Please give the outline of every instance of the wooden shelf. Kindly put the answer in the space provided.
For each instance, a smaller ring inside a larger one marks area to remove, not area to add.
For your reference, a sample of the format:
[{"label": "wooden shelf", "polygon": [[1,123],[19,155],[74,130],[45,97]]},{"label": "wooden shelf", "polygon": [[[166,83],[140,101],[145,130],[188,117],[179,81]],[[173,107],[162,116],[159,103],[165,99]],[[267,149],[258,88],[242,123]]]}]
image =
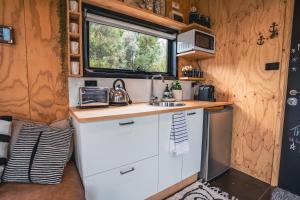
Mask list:
[{"label": "wooden shelf", "polygon": [[117,0],[81,0],[85,3],[91,4],[100,7],[113,11],[130,16],[137,18],[157,24],[184,32],[192,29],[196,29],[210,33],[213,33],[213,30],[199,24],[193,23],[189,25],[185,24],[186,23],[179,22],[164,16],[158,15],[150,11],[145,10],[140,8],[131,6],[125,3],[121,2]]},{"label": "wooden shelf", "polygon": [[177,54],[177,58],[178,57],[190,60],[202,60],[212,58],[216,55],[210,53],[199,51],[190,51],[188,52]]},{"label": "wooden shelf", "polygon": [[80,34],[78,33],[74,33],[70,32],[69,34],[71,39],[80,39]]},{"label": "wooden shelf", "polygon": [[186,81],[205,81],[205,78],[201,78],[191,77],[179,77],[179,80]]},{"label": "wooden shelf", "polygon": [[[82,14],[81,12],[82,2],[81,0],[77,0],[78,4],[78,12],[76,12],[70,11],[69,5],[69,1],[71,0],[66,0],[67,2],[67,10],[68,10],[67,15],[67,19],[68,41],[68,73],[69,77],[82,77],[83,75],[83,68],[82,49]],[[77,41],[79,44],[79,54],[72,54],[70,51],[70,42],[73,41]],[[71,64],[72,61],[76,61],[79,62],[79,74],[74,75],[73,73],[72,75]],[[68,31],[70,31],[70,25],[71,21],[73,23],[77,23],[78,25],[78,33],[73,33]]]},{"label": "wooden shelf", "polygon": [[81,14],[82,13],[70,11],[69,10],[69,14],[70,18],[75,19],[76,19],[80,18]]},{"label": "wooden shelf", "polygon": [[70,77],[79,78],[83,76],[79,74],[80,75],[74,75],[70,73],[69,76]]},{"label": "wooden shelf", "polygon": [[84,3],[86,3],[100,7],[113,11],[130,16],[147,21],[167,27],[177,30],[181,30],[187,26],[186,24],[170,19],[170,18],[158,15],[140,8],[131,6],[119,1],[115,0],[83,0]]},{"label": "wooden shelf", "polygon": [[80,58],[82,56],[79,54],[70,54],[70,57],[73,58]]},{"label": "wooden shelf", "polygon": [[185,32],[193,29],[196,29],[204,32],[213,33],[213,30],[211,29],[196,23],[193,23],[188,25],[182,29],[181,28],[181,32]]}]

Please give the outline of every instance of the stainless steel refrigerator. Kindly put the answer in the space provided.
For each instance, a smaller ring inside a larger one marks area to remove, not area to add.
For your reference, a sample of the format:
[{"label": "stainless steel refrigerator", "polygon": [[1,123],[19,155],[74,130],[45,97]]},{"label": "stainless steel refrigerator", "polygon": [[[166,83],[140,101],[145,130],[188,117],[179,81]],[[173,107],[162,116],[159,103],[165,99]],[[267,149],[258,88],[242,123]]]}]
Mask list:
[{"label": "stainless steel refrigerator", "polygon": [[222,174],[227,171],[230,167],[231,151],[232,131],[233,113],[233,109],[231,106],[227,106],[223,109],[219,109],[205,110],[204,115],[204,129],[203,133],[202,156],[201,171],[200,175],[204,180],[209,181]]}]

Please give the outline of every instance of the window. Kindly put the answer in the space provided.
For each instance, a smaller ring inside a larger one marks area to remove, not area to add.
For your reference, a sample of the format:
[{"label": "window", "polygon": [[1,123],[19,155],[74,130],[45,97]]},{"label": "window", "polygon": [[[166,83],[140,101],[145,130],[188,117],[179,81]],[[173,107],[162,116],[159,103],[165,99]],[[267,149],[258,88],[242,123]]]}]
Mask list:
[{"label": "window", "polygon": [[154,74],[163,74],[166,76],[176,76],[176,31],[164,30],[159,26],[150,24],[137,19],[133,19],[129,17],[109,11],[101,9],[86,9],[84,28],[84,52],[85,76],[116,77],[146,78]]},{"label": "window", "polygon": [[89,25],[89,67],[95,69],[99,68],[105,69],[109,69],[130,70],[134,71],[157,72],[168,73],[167,61],[168,47],[166,39],[118,28],[113,27],[91,22]]}]

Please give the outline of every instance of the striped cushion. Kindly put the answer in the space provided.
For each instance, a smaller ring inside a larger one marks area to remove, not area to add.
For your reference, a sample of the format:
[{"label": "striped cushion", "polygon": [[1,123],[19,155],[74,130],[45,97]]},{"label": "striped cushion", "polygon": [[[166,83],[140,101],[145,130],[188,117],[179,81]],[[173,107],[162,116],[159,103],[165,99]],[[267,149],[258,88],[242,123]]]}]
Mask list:
[{"label": "striped cushion", "polygon": [[29,183],[52,184],[60,183],[63,172],[67,159],[71,138],[73,131],[72,129],[67,129],[51,128],[47,126],[32,124],[25,124],[22,128],[18,139],[13,150],[4,173],[3,180],[6,182],[20,182]]},{"label": "striped cushion", "polygon": [[1,182],[1,178],[3,174],[4,169],[7,162],[7,155],[9,142],[11,134],[11,125],[12,117],[8,116],[0,116],[0,184]]}]

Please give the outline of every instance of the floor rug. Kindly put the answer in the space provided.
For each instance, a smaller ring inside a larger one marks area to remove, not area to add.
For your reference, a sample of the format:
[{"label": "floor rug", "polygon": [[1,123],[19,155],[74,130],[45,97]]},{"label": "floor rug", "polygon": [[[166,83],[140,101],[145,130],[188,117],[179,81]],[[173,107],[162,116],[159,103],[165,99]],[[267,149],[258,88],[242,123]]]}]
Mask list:
[{"label": "floor rug", "polygon": [[234,197],[229,197],[231,196],[227,193],[222,191],[218,188],[214,187],[210,187],[208,183],[203,183],[199,181],[189,186],[172,196],[166,199],[169,200],[238,200],[238,199]]},{"label": "floor rug", "polygon": [[289,192],[285,190],[279,188],[275,188],[272,192],[272,200],[300,200],[300,197]]}]

